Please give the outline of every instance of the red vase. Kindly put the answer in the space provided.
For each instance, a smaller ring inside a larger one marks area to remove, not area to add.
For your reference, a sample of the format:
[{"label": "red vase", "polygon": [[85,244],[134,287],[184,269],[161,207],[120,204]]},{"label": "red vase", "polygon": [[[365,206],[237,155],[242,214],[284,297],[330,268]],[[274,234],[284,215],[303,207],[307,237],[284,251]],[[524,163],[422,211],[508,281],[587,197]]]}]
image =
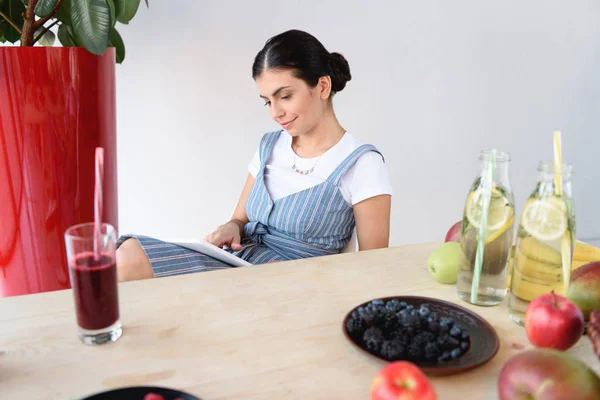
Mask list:
[{"label": "red vase", "polygon": [[0,298],[4,297],[70,288],[63,232],[71,225],[93,221],[94,169],[94,153],[97,145],[105,148],[103,219],[117,228],[116,121],[115,96],[115,50],[111,47],[101,56],[94,55],[82,48],[38,47],[0,47]]}]

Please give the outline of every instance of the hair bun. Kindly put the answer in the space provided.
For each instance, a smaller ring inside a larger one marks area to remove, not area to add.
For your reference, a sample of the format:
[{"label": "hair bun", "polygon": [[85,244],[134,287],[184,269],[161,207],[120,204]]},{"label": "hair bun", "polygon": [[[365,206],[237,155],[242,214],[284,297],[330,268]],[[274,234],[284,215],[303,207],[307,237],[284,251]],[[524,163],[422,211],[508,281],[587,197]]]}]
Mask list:
[{"label": "hair bun", "polygon": [[333,93],[338,92],[344,89],[347,82],[351,80],[351,76],[349,64],[345,57],[341,53],[334,52],[330,54],[330,65],[331,69],[332,89]]}]

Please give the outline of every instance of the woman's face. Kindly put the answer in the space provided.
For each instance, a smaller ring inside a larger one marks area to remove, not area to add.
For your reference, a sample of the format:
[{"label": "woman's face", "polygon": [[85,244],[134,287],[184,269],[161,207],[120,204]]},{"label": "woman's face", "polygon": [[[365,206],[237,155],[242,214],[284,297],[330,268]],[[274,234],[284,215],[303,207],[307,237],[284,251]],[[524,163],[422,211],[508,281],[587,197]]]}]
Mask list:
[{"label": "woman's face", "polygon": [[295,77],[291,70],[279,70],[265,69],[256,80],[260,96],[264,101],[269,110],[272,119],[276,122],[292,136],[302,135],[312,130],[317,124],[324,112],[327,103],[328,89],[324,88],[327,96],[323,96],[324,86],[320,79],[316,87],[310,88],[305,81]]}]

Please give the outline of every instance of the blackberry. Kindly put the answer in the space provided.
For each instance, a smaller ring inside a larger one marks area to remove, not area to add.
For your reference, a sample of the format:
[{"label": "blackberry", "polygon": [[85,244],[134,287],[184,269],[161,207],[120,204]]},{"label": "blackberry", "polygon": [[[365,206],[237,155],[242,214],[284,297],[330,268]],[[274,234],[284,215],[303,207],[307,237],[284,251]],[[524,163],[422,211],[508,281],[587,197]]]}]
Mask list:
[{"label": "blackberry", "polygon": [[429,342],[425,344],[424,350],[424,354],[425,360],[429,361],[433,361],[437,359],[441,354],[440,350],[437,344],[433,342]]},{"label": "blackberry", "polygon": [[436,336],[432,333],[427,331],[423,331],[414,336],[411,340],[411,345],[415,344],[419,346],[424,349],[426,344],[429,343],[435,343],[436,341]]},{"label": "blackberry", "polygon": [[382,331],[378,328],[374,327],[370,327],[365,331],[363,336],[363,340],[367,349],[375,352],[379,350],[384,340],[384,336]]},{"label": "blackberry", "polygon": [[447,335],[444,335],[437,338],[437,344],[439,345],[442,350],[449,350],[449,351],[455,348],[459,345],[458,341],[452,337]]},{"label": "blackberry", "polygon": [[376,323],[377,317],[378,316],[377,312],[369,309],[365,309],[365,311],[363,312],[361,317],[366,327],[370,327],[374,325]]},{"label": "blackberry", "polygon": [[401,343],[402,345],[406,347],[410,341],[411,337],[409,333],[404,329],[404,328],[400,327],[394,330],[389,336],[391,340],[397,341]]},{"label": "blackberry", "polygon": [[381,355],[388,360],[392,361],[397,360],[401,358],[404,352],[404,346],[400,341],[396,340],[387,340],[389,341],[384,341],[381,347]]},{"label": "blackberry", "polygon": [[385,304],[385,302],[383,300],[379,299],[375,299],[371,301],[371,304],[378,306],[384,306]]},{"label": "blackberry", "polygon": [[415,316],[410,315],[406,315],[402,317],[398,319],[398,320],[400,324],[401,325],[406,328],[413,328],[415,331],[419,331],[421,328],[421,322],[419,318]]},{"label": "blackberry", "polygon": [[367,312],[369,312],[377,314],[383,306],[371,304],[368,304],[366,308]]},{"label": "blackberry", "polygon": [[363,320],[362,319],[354,318],[349,318],[346,323],[346,328],[348,332],[351,336],[360,336],[363,332],[365,329],[365,325]]},{"label": "blackberry", "polygon": [[400,301],[396,299],[391,299],[393,300],[388,301],[385,307],[387,309],[395,313],[399,312],[402,308],[400,305]]},{"label": "blackberry", "polygon": [[407,354],[408,358],[414,361],[420,361],[422,360],[424,355],[424,351],[422,347],[417,343],[415,343],[411,342],[407,349]]},{"label": "blackberry", "polygon": [[382,309],[379,314],[378,319],[378,324],[384,331],[389,332],[394,329],[397,325],[398,320],[395,313],[388,309]]},{"label": "blackberry", "polygon": [[453,337],[459,339],[461,338],[462,332],[461,328],[457,325],[454,325],[450,330],[449,334]]},{"label": "blackberry", "polygon": [[405,328],[404,328],[406,335],[410,338],[414,337],[416,334],[420,332],[420,330],[412,326],[409,327]]},{"label": "blackberry", "polygon": [[406,309],[402,309],[401,311],[397,312],[397,314],[396,314],[399,319],[404,318],[410,315],[410,311],[409,313]]},{"label": "blackberry", "polygon": [[438,333],[439,331],[439,324],[438,322],[434,320],[435,321],[429,321],[428,324],[428,329],[433,333]]}]

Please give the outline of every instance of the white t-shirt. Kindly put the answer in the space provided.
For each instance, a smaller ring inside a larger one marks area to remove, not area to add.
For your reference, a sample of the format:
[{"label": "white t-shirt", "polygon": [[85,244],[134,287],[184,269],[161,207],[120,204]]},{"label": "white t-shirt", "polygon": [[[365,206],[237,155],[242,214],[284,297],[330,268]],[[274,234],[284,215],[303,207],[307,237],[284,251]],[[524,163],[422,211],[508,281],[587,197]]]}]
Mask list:
[{"label": "white t-shirt", "polygon": [[[324,182],[340,163],[356,149],[364,144],[350,133],[346,132],[337,144],[332,147],[319,158],[302,158],[297,155],[295,157],[296,166],[301,170],[308,170],[314,166],[314,171],[307,175],[299,174],[292,169],[295,154],[292,149],[292,138],[287,132],[283,130],[274,146],[266,165],[265,176],[266,187],[273,201],[306,189]],[[368,198],[383,194],[393,194],[387,170],[381,155],[373,151],[369,151],[361,156],[342,178],[340,185],[340,190],[343,197],[350,205],[354,205]],[[250,174],[256,177],[260,167],[259,147],[255,153],[248,167]]]}]

